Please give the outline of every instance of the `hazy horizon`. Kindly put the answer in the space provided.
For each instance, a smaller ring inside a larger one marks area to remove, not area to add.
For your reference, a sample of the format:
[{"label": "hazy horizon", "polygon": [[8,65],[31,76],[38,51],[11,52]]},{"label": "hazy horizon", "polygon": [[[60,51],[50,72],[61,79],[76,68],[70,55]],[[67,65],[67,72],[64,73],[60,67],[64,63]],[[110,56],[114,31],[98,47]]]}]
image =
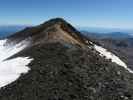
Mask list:
[{"label": "hazy horizon", "polygon": [[[127,33],[133,35],[133,29],[124,29],[114,28],[110,28],[96,27],[84,27],[80,26],[82,27],[78,26],[73,26],[80,31],[86,31],[90,32],[94,33],[92,32],[97,33],[109,33],[116,32]],[[24,29],[24,28],[33,26],[35,25],[0,25],[0,35],[1,33],[1,32],[5,32],[9,33],[18,31]]]}]

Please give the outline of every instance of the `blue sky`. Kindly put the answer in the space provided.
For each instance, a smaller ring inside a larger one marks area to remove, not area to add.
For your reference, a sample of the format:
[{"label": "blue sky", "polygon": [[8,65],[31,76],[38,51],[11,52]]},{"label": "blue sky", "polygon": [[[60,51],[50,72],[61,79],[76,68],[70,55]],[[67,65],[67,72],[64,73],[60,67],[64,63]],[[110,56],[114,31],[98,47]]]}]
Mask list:
[{"label": "blue sky", "polygon": [[0,25],[21,24],[25,24],[34,25],[39,24],[51,18],[58,17],[63,17],[74,25],[78,26],[93,27],[118,28],[133,29],[133,0],[0,0]]}]

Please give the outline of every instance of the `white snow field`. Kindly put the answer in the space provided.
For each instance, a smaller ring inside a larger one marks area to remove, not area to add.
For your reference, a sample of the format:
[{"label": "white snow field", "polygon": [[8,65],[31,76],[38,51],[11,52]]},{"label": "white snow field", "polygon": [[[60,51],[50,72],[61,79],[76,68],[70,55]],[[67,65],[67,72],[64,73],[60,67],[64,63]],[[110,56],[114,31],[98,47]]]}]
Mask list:
[{"label": "white snow field", "polygon": [[112,53],[108,51],[104,48],[100,46],[98,46],[94,44],[94,49],[100,53],[100,56],[105,56],[106,59],[111,59],[111,61],[123,67],[131,73],[133,73],[133,71],[129,68],[127,66],[119,57]]},{"label": "white snow field", "polygon": [[34,59],[30,59],[27,57],[19,57],[9,60],[5,60],[8,58],[24,49],[28,44],[28,42],[26,41],[24,41],[20,43],[13,46],[5,46],[6,40],[0,40],[0,88],[5,86],[13,82],[17,79],[19,78],[22,73],[26,73],[30,70],[27,65]]}]

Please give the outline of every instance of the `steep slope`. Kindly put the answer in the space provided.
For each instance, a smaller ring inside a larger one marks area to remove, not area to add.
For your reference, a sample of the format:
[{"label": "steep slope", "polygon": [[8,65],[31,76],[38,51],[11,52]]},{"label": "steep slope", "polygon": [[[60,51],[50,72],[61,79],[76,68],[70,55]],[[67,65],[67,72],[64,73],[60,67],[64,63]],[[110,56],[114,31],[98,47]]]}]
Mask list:
[{"label": "steep slope", "polygon": [[84,42],[85,36],[83,39],[83,35],[79,34],[81,33],[74,29],[73,26],[72,26],[64,20],[60,18],[54,18],[56,19],[52,19],[40,25],[33,27],[25,28],[25,29],[21,31],[16,33],[8,38],[9,43],[11,41],[19,42],[25,39],[32,39],[32,44],[39,44],[43,43],[54,42],[67,43],[76,44],[81,46],[82,45],[86,43]]},{"label": "steep slope", "polygon": [[[8,46],[20,43],[25,40],[30,42],[24,49],[17,53],[7,59],[9,61],[18,57],[29,57],[33,59],[28,66],[30,69],[27,74],[22,74],[17,80],[12,83],[5,86],[0,89],[0,100],[133,100],[133,74],[129,72],[126,68],[112,59],[108,59],[102,56],[107,56],[106,53],[100,52],[101,51],[94,46],[98,46],[83,36],[75,29],[72,26],[62,19],[56,18],[38,26],[26,29],[13,35],[7,39],[6,45]],[[122,61],[118,58],[120,62],[124,62]]]}]

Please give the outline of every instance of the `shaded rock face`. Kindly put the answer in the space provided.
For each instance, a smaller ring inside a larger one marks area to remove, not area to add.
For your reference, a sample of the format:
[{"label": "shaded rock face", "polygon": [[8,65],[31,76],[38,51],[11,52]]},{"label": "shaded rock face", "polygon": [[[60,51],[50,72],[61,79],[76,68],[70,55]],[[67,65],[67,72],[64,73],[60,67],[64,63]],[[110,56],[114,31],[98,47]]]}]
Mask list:
[{"label": "shaded rock face", "polygon": [[[22,51],[17,54],[13,56],[13,58],[21,56],[28,56],[35,59],[28,65],[31,69],[28,73],[23,75],[17,80],[11,84],[7,85],[7,86],[0,89],[0,100],[133,100],[133,75],[131,74],[122,67],[105,59],[99,55],[96,51],[91,48],[88,48],[92,45],[85,43],[86,39],[77,31],[72,27],[64,27],[67,29],[62,29],[59,23],[62,23],[62,19],[55,19],[51,21],[41,25],[33,28],[43,27],[43,31],[40,31],[37,36],[37,31],[34,35],[30,33],[22,35],[23,32],[18,33],[8,38],[10,42],[11,41],[19,42],[27,37],[31,37],[31,45]],[[65,23],[63,19],[63,25],[71,26]],[[50,31],[49,28],[44,29],[48,25],[50,28]],[[50,27],[54,27],[54,29],[52,28]],[[56,26],[55,24],[56,21]]]}]

